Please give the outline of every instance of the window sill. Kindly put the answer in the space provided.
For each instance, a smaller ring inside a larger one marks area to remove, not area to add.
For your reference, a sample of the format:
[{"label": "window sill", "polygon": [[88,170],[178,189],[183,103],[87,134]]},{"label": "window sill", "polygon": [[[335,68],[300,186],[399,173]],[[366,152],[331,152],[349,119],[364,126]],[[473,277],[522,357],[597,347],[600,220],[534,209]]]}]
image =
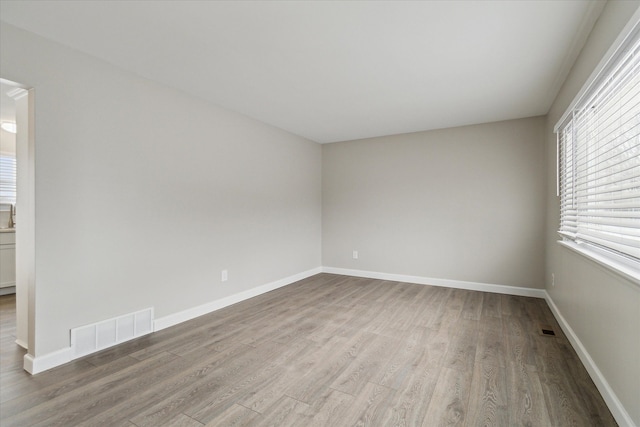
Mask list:
[{"label": "window sill", "polygon": [[627,261],[623,259],[618,260],[616,256],[594,248],[586,244],[581,244],[569,241],[557,241],[560,245],[572,250],[584,256],[590,260],[632,282],[636,285],[640,286],[640,269],[634,265],[633,261]]}]

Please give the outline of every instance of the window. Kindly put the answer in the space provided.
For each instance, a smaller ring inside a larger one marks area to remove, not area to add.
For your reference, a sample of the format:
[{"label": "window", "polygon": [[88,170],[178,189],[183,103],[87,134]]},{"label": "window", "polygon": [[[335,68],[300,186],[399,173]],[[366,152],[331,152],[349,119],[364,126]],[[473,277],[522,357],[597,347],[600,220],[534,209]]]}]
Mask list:
[{"label": "window", "polygon": [[14,155],[8,155],[2,154],[0,157],[0,204],[16,204],[16,159]]},{"label": "window", "polygon": [[558,139],[558,191],[560,198],[560,234],[564,244],[592,250],[600,256],[630,266],[632,270],[640,271],[640,41],[638,24],[636,29],[588,87],[575,102],[556,127]]}]

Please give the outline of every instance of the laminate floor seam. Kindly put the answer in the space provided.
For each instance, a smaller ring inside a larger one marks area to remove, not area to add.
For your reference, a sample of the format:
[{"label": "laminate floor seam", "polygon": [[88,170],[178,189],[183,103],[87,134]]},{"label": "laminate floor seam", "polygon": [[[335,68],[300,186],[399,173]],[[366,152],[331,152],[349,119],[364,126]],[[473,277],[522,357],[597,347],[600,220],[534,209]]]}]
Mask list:
[{"label": "laminate floor seam", "polygon": [[[263,415],[263,414],[250,408],[246,406],[241,403],[235,403],[240,406],[241,406],[246,409],[251,411],[260,416]],[[292,397],[288,396],[286,397],[291,397],[290,398]],[[286,396],[286,393],[285,395]]]}]

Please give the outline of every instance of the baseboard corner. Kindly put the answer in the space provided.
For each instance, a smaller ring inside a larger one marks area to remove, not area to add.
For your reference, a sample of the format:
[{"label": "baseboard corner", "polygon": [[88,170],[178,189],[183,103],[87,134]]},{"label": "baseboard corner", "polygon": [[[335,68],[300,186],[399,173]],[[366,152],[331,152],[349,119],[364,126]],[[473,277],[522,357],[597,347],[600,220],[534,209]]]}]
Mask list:
[{"label": "baseboard corner", "polygon": [[46,371],[69,362],[72,360],[72,354],[71,347],[67,347],[47,354],[45,355],[36,357],[29,353],[26,354],[23,359],[23,369],[33,375]]},{"label": "baseboard corner", "polygon": [[545,298],[545,289],[519,287],[515,286],[477,282],[464,281],[448,279],[431,278],[427,277],[388,273],[330,267],[323,267],[322,271],[326,273],[352,276],[410,283],[477,291],[538,298]]}]

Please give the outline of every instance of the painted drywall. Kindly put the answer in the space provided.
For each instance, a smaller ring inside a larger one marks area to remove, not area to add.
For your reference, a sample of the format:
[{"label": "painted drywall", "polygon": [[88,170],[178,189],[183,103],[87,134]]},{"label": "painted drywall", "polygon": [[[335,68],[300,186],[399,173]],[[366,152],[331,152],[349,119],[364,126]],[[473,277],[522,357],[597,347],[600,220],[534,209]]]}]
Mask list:
[{"label": "painted drywall", "polygon": [[[29,351],[37,357],[69,346],[69,329],[154,306],[156,318],[166,316],[321,266],[321,149],[320,145],[133,75],[104,62],[2,23],[0,70],[2,77],[35,88],[35,193],[36,290],[35,347]],[[229,281],[221,283],[221,269],[228,269]]]},{"label": "painted drywall", "polygon": [[[591,357],[636,425],[640,425],[640,364],[637,359],[640,354],[640,287],[616,274],[609,271],[578,254],[558,244],[559,201],[556,195],[556,139],[553,128],[578,92],[639,6],[639,1],[611,1],[608,2],[547,116],[546,135],[548,159],[547,174],[546,288],[552,299]],[[551,274],[555,274],[555,286],[552,286]]]},{"label": "painted drywall", "polygon": [[[544,117],[531,118],[323,145],[323,266],[444,279],[535,288],[544,287],[544,196],[545,184]],[[353,259],[352,250],[358,250],[358,259]]]}]

